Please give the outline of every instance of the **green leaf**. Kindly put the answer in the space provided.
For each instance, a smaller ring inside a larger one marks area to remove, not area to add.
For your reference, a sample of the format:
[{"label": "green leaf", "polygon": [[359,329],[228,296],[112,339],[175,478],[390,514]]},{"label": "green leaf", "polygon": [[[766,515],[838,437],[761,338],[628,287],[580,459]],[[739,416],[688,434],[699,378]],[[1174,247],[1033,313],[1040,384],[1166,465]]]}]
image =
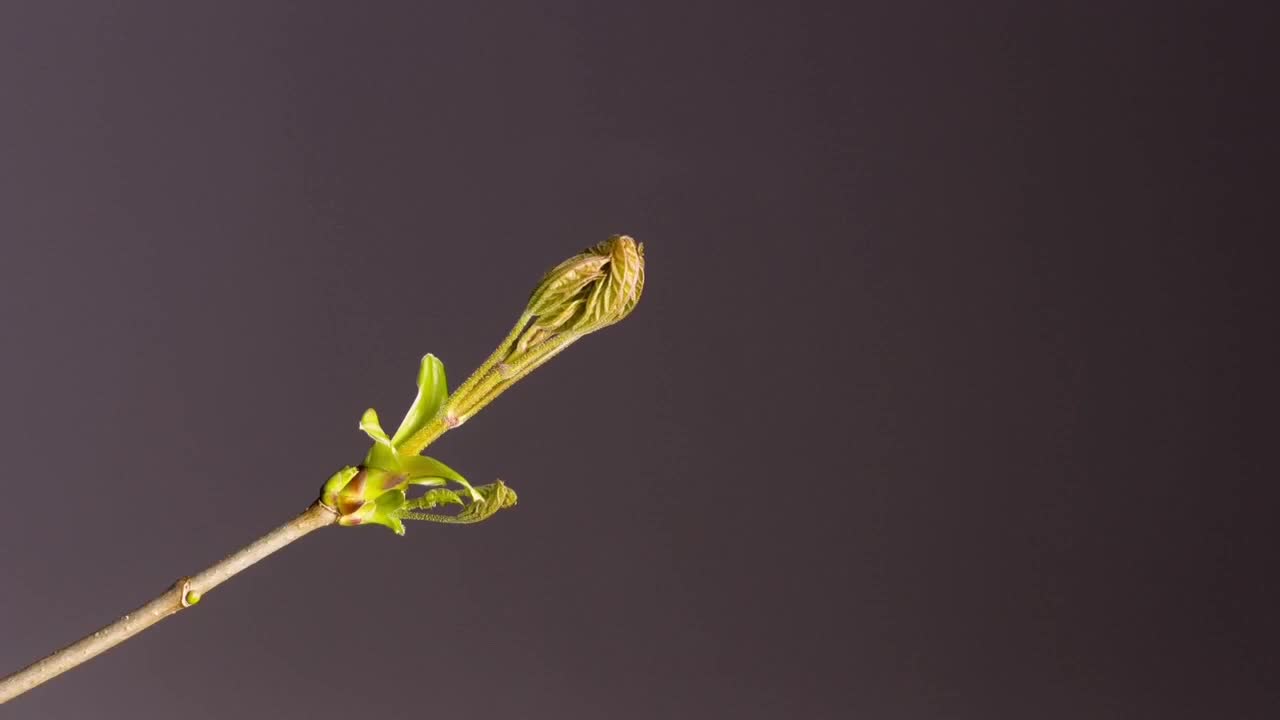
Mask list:
[{"label": "green leaf", "polygon": [[403,523],[397,515],[397,511],[401,510],[405,502],[405,496],[403,490],[394,490],[382,494],[374,501],[374,509],[365,522],[371,524],[379,524],[389,528],[398,535],[404,535],[405,531]]},{"label": "green leaf", "polygon": [[422,357],[417,383],[418,394],[391,441],[395,445],[408,438],[427,424],[447,399],[447,382],[443,363],[433,355],[429,353]]},{"label": "green leaf", "polygon": [[404,491],[398,489],[385,492],[378,496],[375,502],[376,511],[380,513],[390,513],[395,511],[405,504],[406,500]]},{"label": "green leaf", "polygon": [[445,504],[455,504],[460,506],[466,504],[455,491],[443,488],[431,489],[420,497],[407,500],[402,507],[402,510],[429,509]]},{"label": "green leaf", "polygon": [[465,483],[465,478],[444,463],[427,456],[414,455],[401,457],[402,470],[407,473],[411,481],[420,478],[443,478]]},{"label": "green leaf", "polygon": [[438,487],[447,485],[448,481],[444,478],[436,477],[425,477],[423,478],[410,479],[408,482],[409,485],[413,485],[427,487]]},{"label": "green leaf", "polygon": [[376,411],[370,407],[362,416],[359,428],[375,441],[375,444],[368,453],[364,465],[387,470],[398,470],[400,465],[399,458],[390,439],[382,429]]},{"label": "green leaf", "polygon": [[402,470],[408,473],[410,484],[419,485],[435,485],[439,483],[423,482],[425,480],[443,478],[459,484],[466,488],[473,500],[483,499],[465,478],[442,462],[427,456],[411,455],[413,456],[401,456]]},{"label": "green leaf", "polygon": [[451,524],[466,524],[480,522],[490,517],[502,509],[512,507],[517,503],[517,494],[501,481],[492,484],[478,487],[481,500],[471,502],[455,515],[447,515],[413,512],[409,510],[407,505],[397,513],[398,517],[405,519],[437,522]]}]

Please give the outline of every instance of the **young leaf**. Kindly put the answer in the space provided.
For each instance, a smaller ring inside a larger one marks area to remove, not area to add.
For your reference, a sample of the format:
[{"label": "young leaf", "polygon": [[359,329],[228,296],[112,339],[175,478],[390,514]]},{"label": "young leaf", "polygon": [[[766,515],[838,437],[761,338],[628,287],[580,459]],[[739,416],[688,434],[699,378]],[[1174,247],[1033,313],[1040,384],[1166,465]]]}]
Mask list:
[{"label": "young leaf", "polygon": [[403,490],[394,490],[380,495],[375,502],[375,509],[369,521],[373,523],[384,525],[392,530],[398,535],[405,535],[405,530],[402,521],[396,516],[396,512],[400,510],[405,502],[405,496]]},{"label": "young leaf", "polygon": [[409,437],[427,424],[447,398],[447,382],[443,363],[433,355],[429,353],[422,357],[417,383],[418,394],[391,440],[393,445],[397,444]]},{"label": "young leaf", "polygon": [[412,455],[400,457],[403,471],[408,473],[410,484],[419,485],[435,485],[440,483],[429,482],[432,479],[443,478],[458,483],[467,489],[473,500],[483,499],[465,478],[442,462],[428,456]]},{"label": "young leaf", "polygon": [[429,509],[445,504],[465,505],[463,501],[455,491],[443,488],[431,489],[420,497],[407,500],[402,507],[402,510]]},{"label": "young leaf", "polygon": [[404,508],[397,513],[398,517],[406,519],[430,521],[451,524],[466,524],[480,522],[492,516],[501,509],[514,506],[517,502],[517,494],[501,481],[477,488],[482,499],[468,504],[457,515],[447,515],[412,512]]},{"label": "young leaf", "polygon": [[439,487],[447,485],[448,481],[444,478],[436,477],[425,477],[423,478],[410,479],[407,484],[426,487]]},{"label": "young leaf", "polygon": [[359,428],[375,441],[375,445],[370,449],[364,464],[370,467],[375,467],[387,470],[399,470],[399,459],[391,440],[382,429],[376,411],[370,407],[362,416]]}]

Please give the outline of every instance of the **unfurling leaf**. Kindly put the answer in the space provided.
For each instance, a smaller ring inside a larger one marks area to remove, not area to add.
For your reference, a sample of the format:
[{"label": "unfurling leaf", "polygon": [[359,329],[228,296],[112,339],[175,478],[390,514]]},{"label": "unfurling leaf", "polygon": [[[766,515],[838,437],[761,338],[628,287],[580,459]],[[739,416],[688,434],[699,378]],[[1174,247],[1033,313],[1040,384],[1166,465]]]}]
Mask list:
[{"label": "unfurling leaf", "polygon": [[[403,534],[400,518],[455,523],[477,522],[516,502],[516,494],[501,482],[475,488],[461,475],[437,459],[418,455],[443,433],[462,424],[516,382],[585,335],[622,320],[633,311],[645,287],[644,246],[626,235],[614,235],[555,266],[535,287],[519,320],[491,356],[450,395],[443,363],[431,353],[421,357],[415,398],[393,436],[386,435],[373,408],[365,411],[359,426],[374,442],[360,468],[345,468],[326,483],[321,502],[336,510],[342,525],[381,524]],[[416,512],[446,505],[462,505],[457,515]],[[404,492],[411,485],[432,488],[419,498],[405,499]],[[465,494],[448,486],[449,482],[464,488]]]},{"label": "unfurling leaf", "polygon": [[423,430],[404,437],[396,444],[403,451],[420,451],[444,430],[461,425],[513,384],[585,335],[620,321],[633,311],[643,291],[645,276],[643,245],[624,235],[616,235],[562,262],[546,274],[532,293],[526,308],[511,331],[485,363],[448,397],[440,412],[443,427],[425,426]]},{"label": "unfurling leaf", "polygon": [[430,509],[445,504],[455,504],[461,506],[465,504],[461,497],[454,491],[444,488],[434,488],[419,497],[407,500],[403,506],[404,510]]},{"label": "unfurling leaf", "polygon": [[[338,524],[345,526],[374,524],[386,526],[401,536],[405,530],[400,519],[402,511],[433,508],[443,504],[457,504],[466,507],[467,503],[483,504],[486,498],[459,473],[435,458],[401,452],[383,429],[376,411],[370,407],[362,416],[358,427],[374,441],[360,467],[347,467],[334,474],[324,485],[320,501],[338,515]],[[419,392],[396,435],[412,434],[435,415],[446,399],[444,367],[438,359],[429,354],[422,359],[418,381]],[[433,488],[421,497],[407,502],[404,491],[411,485]],[[456,491],[445,487],[449,482],[463,487],[467,501]]]},{"label": "unfurling leaf", "polygon": [[411,512],[406,509],[397,513],[398,517],[405,519],[429,521],[451,524],[468,524],[482,521],[492,516],[502,509],[511,507],[517,504],[517,494],[500,480],[492,484],[480,486],[475,488],[484,500],[470,502],[457,515],[447,515]]},{"label": "unfurling leaf", "polygon": [[400,460],[404,469],[408,474],[410,484],[430,486],[444,484],[435,480],[449,480],[461,485],[467,489],[473,500],[477,500],[481,498],[464,477],[443,463],[431,457],[417,455],[407,456],[400,455]]},{"label": "unfurling leaf", "polygon": [[367,455],[363,465],[390,470],[398,469],[399,463],[395,447],[381,426],[377,413],[373,408],[368,408],[362,416],[358,427],[376,442]]},{"label": "unfurling leaf", "polygon": [[422,428],[436,413],[446,400],[447,394],[447,382],[443,363],[431,353],[422,358],[417,382],[418,393],[396,432],[391,440],[392,444],[397,444]]}]

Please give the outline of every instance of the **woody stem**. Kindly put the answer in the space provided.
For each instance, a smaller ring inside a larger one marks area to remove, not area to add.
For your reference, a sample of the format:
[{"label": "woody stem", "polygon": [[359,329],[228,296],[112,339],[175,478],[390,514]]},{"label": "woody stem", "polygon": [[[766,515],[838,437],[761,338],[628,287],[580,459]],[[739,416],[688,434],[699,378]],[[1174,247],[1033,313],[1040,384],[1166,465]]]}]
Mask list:
[{"label": "woody stem", "polygon": [[238,551],[190,578],[182,578],[154,599],[103,628],[60,650],[0,680],[0,705],[65,672],[95,657],[166,618],[194,605],[206,593],[250,566],[315,530],[334,523],[337,517],[333,511],[317,502],[301,514]]}]

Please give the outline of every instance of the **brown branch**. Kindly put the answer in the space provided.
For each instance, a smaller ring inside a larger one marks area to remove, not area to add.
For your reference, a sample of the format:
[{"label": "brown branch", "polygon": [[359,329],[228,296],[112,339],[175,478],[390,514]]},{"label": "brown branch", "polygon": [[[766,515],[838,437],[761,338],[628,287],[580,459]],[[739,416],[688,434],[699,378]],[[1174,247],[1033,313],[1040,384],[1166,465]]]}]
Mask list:
[{"label": "brown branch", "polygon": [[317,502],[300,515],[193,577],[181,579],[159,596],[111,624],[7,677],[0,681],[0,705],[5,702],[89,660],[166,618],[196,603],[206,593],[248,567],[316,529],[332,524],[338,518],[332,510]]}]

